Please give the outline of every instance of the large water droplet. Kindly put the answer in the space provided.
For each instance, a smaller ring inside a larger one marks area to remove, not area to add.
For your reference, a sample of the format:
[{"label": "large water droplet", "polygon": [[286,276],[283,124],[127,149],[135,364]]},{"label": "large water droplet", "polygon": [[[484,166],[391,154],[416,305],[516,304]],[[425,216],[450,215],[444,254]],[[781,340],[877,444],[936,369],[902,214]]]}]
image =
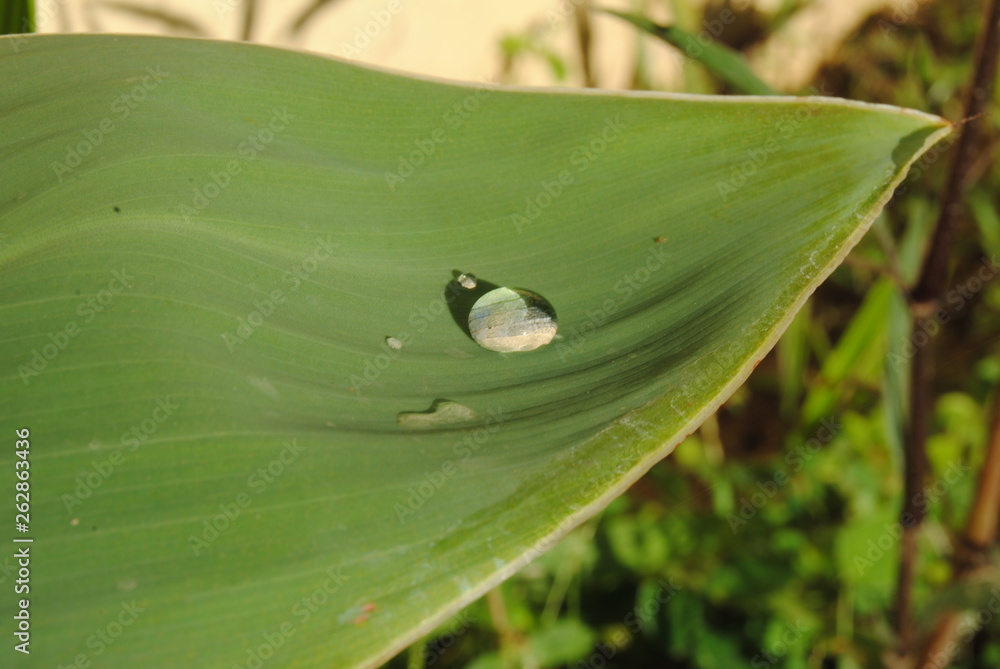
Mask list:
[{"label": "large water droplet", "polygon": [[449,400],[439,399],[434,401],[428,411],[418,412],[402,412],[397,415],[397,422],[402,426],[415,429],[434,429],[458,423],[466,423],[476,421],[481,418],[481,414],[473,409],[459,403]]},{"label": "large water droplet", "polygon": [[476,278],[473,274],[467,273],[463,273],[458,276],[457,280],[460,285],[464,288],[470,290],[476,288],[478,282]]},{"label": "large water droplet", "polygon": [[557,323],[554,309],[544,298],[527,290],[502,287],[488,292],[477,300],[470,311],[468,320],[470,333],[477,343],[487,349],[500,352],[516,352],[531,351],[551,342],[557,332]]}]

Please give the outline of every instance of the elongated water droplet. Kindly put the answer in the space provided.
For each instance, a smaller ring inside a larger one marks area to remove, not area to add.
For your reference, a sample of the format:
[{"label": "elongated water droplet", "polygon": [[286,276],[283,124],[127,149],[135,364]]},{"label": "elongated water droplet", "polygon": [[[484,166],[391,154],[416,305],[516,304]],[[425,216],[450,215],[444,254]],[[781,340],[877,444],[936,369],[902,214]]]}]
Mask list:
[{"label": "elongated water droplet", "polygon": [[476,278],[473,274],[467,273],[463,273],[459,275],[457,281],[462,287],[470,290],[476,288],[478,282]]},{"label": "elongated water droplet", "polygon": [[395,337],[390,336],[385,339],[386,344],[391,348],[395,350],[400,350],[403,346],[403,342],[399,339]]},{"label": "elongated water droplet", "polygon": [[531,351],[551,342],[558,328],[554,309],[544,298],[527,290],[502,287],[488,292],[476,301],[469,314],[469,330],[474,340],[485,349],[501,352],[516,352]]},{"label": "elongated water droplet", "polygon": [[457,423],[466,423],[476,421],[482,417],[480,413],[464,405],[450,400],[438,399],[433,402],[429,410],[421,412],[402,412],[397,415],[397,422],[404,427],[416,429],[431,429],[443,427]]}]

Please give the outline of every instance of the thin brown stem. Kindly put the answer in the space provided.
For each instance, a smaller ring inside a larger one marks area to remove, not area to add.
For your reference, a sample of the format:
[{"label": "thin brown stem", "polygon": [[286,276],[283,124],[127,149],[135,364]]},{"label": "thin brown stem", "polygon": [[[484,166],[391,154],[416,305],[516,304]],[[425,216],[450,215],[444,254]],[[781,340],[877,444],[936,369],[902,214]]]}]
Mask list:
[{"label": "thin brown stem", "polygon": [[257,12],[257,0],[244,0],[245,8],[241,33],[240,41],[251,41]]},{"label": "thin brown stem", "polygon": [[507,655],[516,654],[515,650],[520,644],[520,636],[516,630],[511,624],[507,612],[502,586],[499,585],[487,592],[486,597],[487,606],[493,627],[498,633],[501,650]]},{"label": "thin brown stem", "polygon": [[1000,522],[1000,387],[996,393],[993,415],[993,425],[989,450],[981,472],[979,486],[966,533],[967,541],[978,551],[985,554],[990,545],[996,542],[998,529]]},{"label": "thin brown stem", "polygon": [[904,457],[904,500],[901,518],[903,532],[901,540],[900,565],[897,584],[896,621],[900,652],[905,657],[914,651],[915,633],[912,612],[911,595],[915,572],[915,560],[917,552],[917,538],[924,514],[924,506],[919,503],[927,469],[925,447],[927,435],[927,416],[933,403],[930,386],[931,375],[928,368],[930,363],[928,346],[917,348],[911,362],[910,399],[910,425]]},{"label": "thin brown stem", "polygon": [[576,8],[575,15],[577,34],[585,85],[592,88],[597,86],[596,77],[593,70],[592,51],[592,33],[589,3],[585,2]]},{"label": "thin brown stem", "polygon": [[925,260],[918,283],[914,290],[914,299],[918,302],[935,302],[945,293],[948,277],[948,266],[951,259],[955,228],[964,211],[962,204],[972,169],[982,151],[980,139],[982,118],[992,99],[997,73],[1000,50],[1000,1],[987,0],[984,10],[983,30],[976,48],[972,80],[964,96],[964,118],[975,119],[961,125],[960,135],[951,163],[941,209],[929,252]]},{"label": "thin brown stem", "polygon": [[[964,115],[969,122],[962,124],[959,139],[950,166],[940,212],[929,251],[912,294],[913,334],[916,341],[920,319],[926,318],[935,312],[947,288],[955,230],[964,210],[962,203],[978,158],[982,151],[978,117],[984,114],[993,96],[1000,50],[1000,0],[985,0],[983,27],[975,53],[973,74],[964,101]],[[905,658],[914,652],[915,636],[911,600],[911,592],[915,573],[916,539],[923,516],[923,507],[917,504],[927,471],[926,458],[926,444],[929,418],[933,405],[931,357],[931,346],[917,347],[911,362],[910,414],[904,461],[904,500],[902,523],[904,527],[896,601],[897,631],[901,653]]]}]

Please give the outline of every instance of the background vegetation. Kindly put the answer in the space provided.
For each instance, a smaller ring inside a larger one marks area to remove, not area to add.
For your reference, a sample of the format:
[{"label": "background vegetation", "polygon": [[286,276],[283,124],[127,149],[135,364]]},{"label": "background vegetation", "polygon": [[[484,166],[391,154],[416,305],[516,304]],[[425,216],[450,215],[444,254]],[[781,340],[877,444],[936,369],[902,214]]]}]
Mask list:
[{"label": "background vegetation", "polygon": [[[961,622],[956,668],[1000,667],[1000,591],[995,547],[976,581],[955,581],[962,531],[969,516],[987,448],[1000,368],[1000,316],[998,176],[990,169],[996,145],[996,119],[988,117],[973,165],[949,269],[943,311],[912,324],[904,287],[914,284],[929,248],[948,172],[949,145],[925,155],[871,232],[816,294],[778,345],[720,412],[611,506],[528,567],[386,666],[391,668],[724,667],[838,668],[903,666],[893,653],[900,643],[895,611],[902,527],[911,360],[918,352],[928,356],[933,373],[927,452],[928,470],[915,504],[927,513],[918,535],[912,608],[918,633],[925,638],[949,605],[970,611]],[[922,109],[957,121],[963,118],[962,91],[974,69],[973,46],[982,27],[982,4],[970,1],[913,3],[867,18],[801,91]],[[747,53],[787,25],[806,2],[790,0],[766,15],[744,2],[714,2],[695,8],[672,2],[680,28]],[[504,79],[516,82],[519,62],[541,58],[556,78],[602,84],[592,70],[587,13],[574,17],[578,47],[565,50],[542,22],[497,44],[505,57]],[[699,93],[738,93],[691,59],[682,59],[683,89]],[[636,88],[654,86],[651,64],[637,33],[632,80]],[[162,14],[164,26],[194,30]]]},{"label": "background vegetation", "polygon": [[[815,295],[780,343],[718,414],[609,508],[483,600],[471,607],[388,667],[737,667],[838,668],[902,666],[892,652],[898,645],[894,609],[899,566],[909,366],[917,348],[927,347],[935,374],[927,451],[930,468],[918,504],[928,512],[919,534],[913,602],[918,630],[926,636],[947,601],[971,607],[959,634],[960,650],[952,667],[1000,667],[1000,620],[995,545],[985,581],[951,586],[959,536],[969,514],[988,442],[991,410],[1000,376],[1000,283],[993,268],[1000,250],[997,176],[990,168],[996,144],[996,121],[991,116],[973,174],[951,264],[944,319],[924,320],[925,338],[912,331],[902,285],[913,285],[929,247],[947,173],[950,145],[931,152],[913,171],[873,230]],[[972,76],[974,43],[983,23],[980,2],[911,4],[911,11],[891,10],[869,17],[823,66],[806,91],[915,108],[961,120],[963,88]],[[712,3],[682,28],[702,35],[730,9],[737,19],[714,37],[738,51],[748,51],[782,26],[800,2],[766,19],[759,13],[738,11],[738,3]],[[586,61],[579,52],[558,54],[537,31],[504,41],[512,72],[518,58],[546,58],[557,76],[569,76]],[[686,90],[700,93],[733,92],[694,61],[684,63]],[[634,81],[643,88],[647,63],[637,57]]]}]

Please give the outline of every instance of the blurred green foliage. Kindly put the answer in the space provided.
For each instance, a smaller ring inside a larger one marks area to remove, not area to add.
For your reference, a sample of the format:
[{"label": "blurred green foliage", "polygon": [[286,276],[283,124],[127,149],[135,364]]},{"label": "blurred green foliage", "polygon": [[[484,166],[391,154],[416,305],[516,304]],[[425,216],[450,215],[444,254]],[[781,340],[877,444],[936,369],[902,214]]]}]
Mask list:
[{"label": "blurred green foliage", "polygon": [[[945,316],[920,325],[927,337],[914,336],[899,282],[912,283],[929,244],[949,156],[947,145],[925,157],[914,169],[872,231],[818,291],[771,354],[719,413],[598,517],[406,653],[385,666],[392,668],[625,667],[843,669],[886,666],[886,654],[894,645],[892,609],[899,558],[902,446],[907,416],[908,365],[915,346],[933,347],[936,404],[928,450],[933,477],[919,501],[929,512],[921,533],[915,599],[918,620],[926,626],[942,598],[959,596],[948,590],[955,537],[966,521],[987,439],[988,406],[1000,377],[1000,282],[993,267],[1000,259],[1000,218],[997,211],[1000,176],[984,161],[967,202],[970,215],[959,231]],[[979,2],[929,2],[901,23],[888,13],[870,18],[818,76],[816,87],[841,97],[913,107],[960,121],[962,87],[969,78],[974,42],[981,23]],[[981,588],[963,600],[981,614],[962,639],[964,647],[954,666],[969,669],[1000,667],[1000,616],[988,612],[992,590]],[[535,32],[503,43],[508,59],[533,54],[544,57],[561,78],[576,56],[552,51]],[[729,46],[744,50],[767,35],[795,9],[790,5],[766,26],[757,15],[741,17]],[[726,89],[697,63],[687,64],[690,91],[723,93]],[[986,136],[995,148],[997,121],[991,118]]]},{"label": "blurred green foliage", "polygon": [[30,33],[35,31],[35,12],[33,0],[5,0],[0,6],[0,34],[15,34]]}]

